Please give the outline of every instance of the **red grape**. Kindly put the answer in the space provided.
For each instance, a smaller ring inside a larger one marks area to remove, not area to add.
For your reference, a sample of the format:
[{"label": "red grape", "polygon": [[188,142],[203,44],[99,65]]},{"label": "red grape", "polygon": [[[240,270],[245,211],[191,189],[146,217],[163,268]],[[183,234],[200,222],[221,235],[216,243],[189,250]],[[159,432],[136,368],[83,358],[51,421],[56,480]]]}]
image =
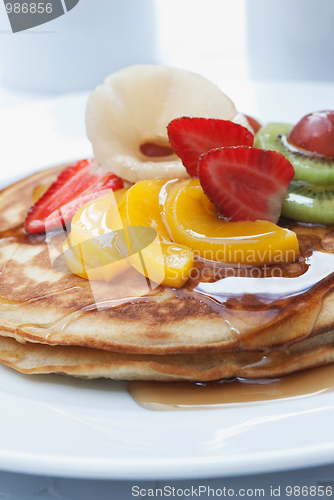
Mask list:
[{"label": "red grape", "polygon": [[291,131],[287,138],[290,145],[307,154],[314,154],[330,158],[334,157],[334,111],[319,111],[307,115],[300,120]]}]

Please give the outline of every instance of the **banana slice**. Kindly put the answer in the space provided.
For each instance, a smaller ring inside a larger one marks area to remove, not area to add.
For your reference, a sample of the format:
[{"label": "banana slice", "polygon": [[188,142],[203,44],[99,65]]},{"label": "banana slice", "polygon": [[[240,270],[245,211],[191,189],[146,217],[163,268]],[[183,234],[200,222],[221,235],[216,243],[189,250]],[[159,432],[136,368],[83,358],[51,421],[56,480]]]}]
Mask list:
[{"label": "banana slice", "polygon": [[167,179],[188,177],[186,170],[169,145],[166,127],[172,119],[182,116],[199,116],[209,118],[218,118],[235,121],[249,127],[247,119],[238,113],[233,103],[217,86],[201,76],[187,71],[162,66],[148,65],[138,65],[126,68],[107,77],[103,85],[99,86],[89,97],[86,112],[86,125],[88,138],[92,143],[94,154],[99,163],[122,178],[134,183],[140,180],[160,178]]}]

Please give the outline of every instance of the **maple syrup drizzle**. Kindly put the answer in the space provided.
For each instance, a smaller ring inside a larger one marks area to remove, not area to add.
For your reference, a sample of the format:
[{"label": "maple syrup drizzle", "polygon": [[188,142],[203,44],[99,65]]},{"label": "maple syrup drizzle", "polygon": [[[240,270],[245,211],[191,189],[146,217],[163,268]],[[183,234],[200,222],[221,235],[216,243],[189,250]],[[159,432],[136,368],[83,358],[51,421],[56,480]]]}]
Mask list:
[{"label": "maple syrup drizzle", "polygon": [[318,282],[334,272],[334,254],[313,251],[311,255],[306,258],[305,262],[308,268],[304,273],[296,277],[287,278],[283,277],[267,277],[260,279],[256,277],[227,277],[222,280],[211,283],[199,283],[194,290],[194,292],[204,295],[220,303],[224,302],[231,298],[240,296],[240,290],[244,294],[254,294],[262,301],[267,303],[273,301],[298,295],[307,291]]},{"label": "maple syrup drizzle", "polygon": [[41,301],[51,295],[51,296],[65,293],[79,288],[81,287],[76,286],[65,289],[52,291],[52,292],[41,295],[37,297],[20,302],[15,300],[0,296],[0,311],[15,308],[19,308],[19,307],[35,303]]},{"label": "maple syrup drizzle", "polygon": [[182,382],[167,382],[131,381],[128,385],[128,391],[131,396],[138,404],[146,409],[160,411],[182,410],[217,409],[265,403],[281,400],[288,400],[309,397],[334,391],[334,365],[332,364],[299,372],[279,378],[254,380],[236,379],[204,383]]}]

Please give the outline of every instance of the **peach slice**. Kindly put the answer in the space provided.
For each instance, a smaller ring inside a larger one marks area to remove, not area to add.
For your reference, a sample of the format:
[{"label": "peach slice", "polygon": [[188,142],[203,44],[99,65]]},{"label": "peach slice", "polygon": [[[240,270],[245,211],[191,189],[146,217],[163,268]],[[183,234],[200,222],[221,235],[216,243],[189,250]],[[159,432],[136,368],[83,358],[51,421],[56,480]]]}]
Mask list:
[{"label": "peach slice", "polygon": [[52,185],[50,184],[42,184],[36,186],[33,191],[33,202],[34,204],[37,203],[37,202],[49,188]]},{"label": "peach slice", "polygon": [[[129,189],[120,199],[118,203],[118,208],[120,217],[124,226],[129,232],[129,228],[139,226],[147,226],[153,228],[157,231],[158,238],[154,245],[148,245],[142,250],[141,255],[145,265],[139,262],[139,254],[129,257],[132,266],[136,268],[140,273],[144,267],[144,274],[153,281],[170,287],[181,288],[185,282],[189,278],[190,272],[193,266],[193,253],[191,249],[186,246],[175,243],[171,240],[170,236],[163,221],[159,199],[161,191],[166,182],[165,180],[150,180],[138,182]],[[106,224],[113,228],[117,222],[117,214],[113,211],[109,211],[106,218]]]},{"label": "peach slice", "polygon": [[[116,203],[119,198],[125,193],[126,189],[121,189],[114,192],[111,192],[86,204],[74,215],[71,225],[71,234],[67,239],[64,246],[64,256],[69,269],[75,274],[87,279],[111,281],[115,277],[130,268],[130,264],[126,257],[128,253],[127,238],[120,218],[116,219],[116,214],[118,215]],[[113,229],[107,226],[105,221],[106,213],[111,209],[115,211]]]},{"label": "peach slice", "polygon": [[287,229],[279,227],[270,221],[245,221],[231,222],[225,219],[207,197],[197,179],[191,179],[172,185],[164,204],[164,213],[172,238],[180,244],[190,247],[200,256],[207,259],[235,264],[249,265],[253,266],[292,262],[299,258],[299,248],[296,234]]}]

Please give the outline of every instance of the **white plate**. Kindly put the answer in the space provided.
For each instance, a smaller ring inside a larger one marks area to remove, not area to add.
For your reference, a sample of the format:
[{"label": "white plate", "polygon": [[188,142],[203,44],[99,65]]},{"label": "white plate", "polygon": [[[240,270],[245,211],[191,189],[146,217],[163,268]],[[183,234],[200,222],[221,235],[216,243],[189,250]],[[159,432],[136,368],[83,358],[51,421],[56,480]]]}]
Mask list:
[{"label": "white plate", "polygon": [[215,410],[167,412],[153,412],[141,408],[127,395],[125,383],[104,380],[92,381],[74,380],[57,375],[41,376],[24,376],[5,367],[0,367],[0,398],[1,402],[0,425],[0,469],[20,472],[85,478],[140,479],[190,478],[228,476],[320,465],[334,461],[334,393],[297,400]]},{"label": "white plate", "polygon": [[[126,392],[126,384],[104,380],[94,381],[77,380],[54,375],[46,376],[25,376],[0,365],[0,469],[11,471],[85,478],[134,479],[151,479],[217,477],[258,473],[325,464],[334,461],[334,392],[301,399],[217,410],[184,412],[151,412],[138,406]],[[8,166],[1,176],[24,175],[28,170],[90,154],[90,147],[84,136],[83,115],[85,96],[79,95],[52,102],[7,109],[0,119],[2,146],[0,153],[0,164]],[[301,105],[297,98],[298,92],[290,88],[291,106],[289,119]],[[263,101],[252,105],[260,108],[264,105]],[[315,107],[334,107],[334,103]],[[309,102],[307,112],[313,108]],[[18,142],[25,148],[17,148]]]}]

